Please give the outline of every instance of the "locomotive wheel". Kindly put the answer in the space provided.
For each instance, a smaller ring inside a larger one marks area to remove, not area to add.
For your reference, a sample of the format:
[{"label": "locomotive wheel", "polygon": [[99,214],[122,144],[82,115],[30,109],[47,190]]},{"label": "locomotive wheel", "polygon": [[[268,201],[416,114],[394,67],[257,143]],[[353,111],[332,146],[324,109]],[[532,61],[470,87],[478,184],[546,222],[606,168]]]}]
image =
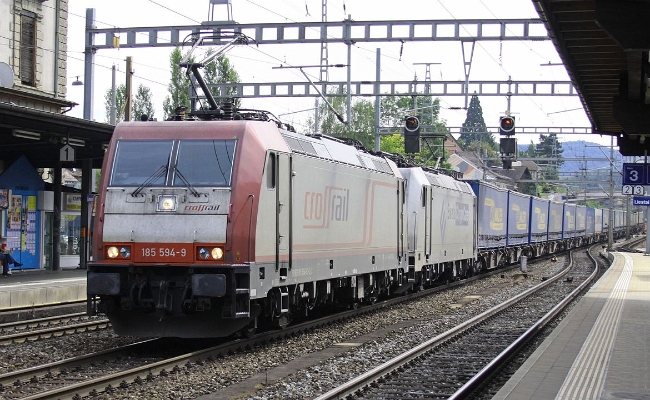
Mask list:
[{"label": "locomotive wheel", "polygon": [[243,337],[246,338],[252,338],[257,333],[256,320],[257,319],[253,319],[246,327],[242,328],[240,332]]},{"label": "locomotive wheel", "polygon": [[274,323],[276,327],[280,329],[284,329],[290,324],[291,320],[290,316],[285,314],[274,320]]}]

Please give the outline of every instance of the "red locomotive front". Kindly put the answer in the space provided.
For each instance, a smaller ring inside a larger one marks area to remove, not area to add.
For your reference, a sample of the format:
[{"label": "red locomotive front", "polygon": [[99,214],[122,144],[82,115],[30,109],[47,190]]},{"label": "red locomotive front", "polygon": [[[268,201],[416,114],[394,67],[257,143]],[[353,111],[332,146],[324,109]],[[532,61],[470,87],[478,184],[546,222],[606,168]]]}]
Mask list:
[{"label": "red locomotive front", "polygon": [[251,131],[271,129],[277,131],[276,125],[266,122],[237,121],[183,122],[147,122],[123,123],[117,126],[105,159],[94,234],[94,260],[89,263],[88,282],[89,306],[91,313],[105,313],[110,318],[116,333],[143,336],[176,336],[187,337],[227,335],[240,329],[247,324],[251,316],[249,297],[249,266],[254,240],[256,204],[252,199],[259,197],[260,181],[264,166],[265,150]]}]

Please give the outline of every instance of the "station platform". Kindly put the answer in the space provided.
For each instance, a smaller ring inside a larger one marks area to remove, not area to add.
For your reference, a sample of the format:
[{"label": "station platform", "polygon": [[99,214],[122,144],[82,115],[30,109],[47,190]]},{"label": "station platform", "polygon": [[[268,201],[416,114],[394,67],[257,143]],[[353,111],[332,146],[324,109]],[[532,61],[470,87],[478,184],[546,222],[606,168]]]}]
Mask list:
[{"label": "station platform", "polygon": [[639,253],[627,253],[613,252],[613,264],[552,333],[493,398],[514,400],[533,399],[537,400],[552,399],[596,399],[609,400],[632,399],[650,399],[650,257]]},{"label": "station platform", "polygon": [[5,311],[45,305],[54,305],[74,301],[86,299],[86,269],[66,268],[57,271],[38,269],[20,270],[12,269],[12,275],[6,276],[0,276],[0,311]]}]

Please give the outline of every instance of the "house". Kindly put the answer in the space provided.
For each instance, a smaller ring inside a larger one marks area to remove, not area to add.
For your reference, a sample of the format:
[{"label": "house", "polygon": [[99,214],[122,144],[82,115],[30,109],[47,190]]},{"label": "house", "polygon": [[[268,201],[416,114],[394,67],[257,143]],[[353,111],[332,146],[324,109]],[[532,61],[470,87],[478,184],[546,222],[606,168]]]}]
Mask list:
[{"label": "house", "polygon": [[61,113],[77,104],[66,100],[67,14],[68,0],[49,1],[37,0],[0,0],[0,12],[3,22],[0,26],[0,102],[53,113]]},{"label": "house", "polygon": [[503,170],[500,164],[484,160],[476,151],[464,151],[460,150],[455,152],[449,156],[448,161],[457,171],[463,173],[463,180],[484,180],[492,182],[506,188],[524,193],[534,194],[534,183],[528,182],[520,182],[520,180],[536,180],[539,168],[536,163],[529,161],[514,162],[511,170]]}]

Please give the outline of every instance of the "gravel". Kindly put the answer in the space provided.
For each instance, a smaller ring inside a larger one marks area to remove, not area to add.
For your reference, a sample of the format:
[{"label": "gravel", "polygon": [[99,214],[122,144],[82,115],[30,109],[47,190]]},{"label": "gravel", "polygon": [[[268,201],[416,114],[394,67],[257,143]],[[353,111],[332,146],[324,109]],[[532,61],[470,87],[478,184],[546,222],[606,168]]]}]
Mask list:
[{"label": "gravel", "polygon": [[[412,347],[443,332],[540,282],[543,277],[552,275],[564,267],[565,259],[561,256],[557,262],[546,260],[529,266],[528,274],[515,270],[501,273],[465,286],[455,288],[418,300],[365,315],[352,321],[345,321],[277,342],[263,345],[231,355],[182,366],[175,372],[149,380],[129,385],[127,388],[97,395],[92,399],[192,399],[215,392],[246,379],[258,373],[263,373],[300,357],[305,357],[337,344],[351,341],[363,335],[406,321],[413,321],[413,325],[391,329],[381,338],[368,341],[308,368],[300,370],[277,381],[270,381],[252,388],[239,398],[260,399],[296,399],[313,398],[382,363]],[[109,329],[6,346],[2,349],[4,354],[0,361],[0,374],[44,363],[132,343],[141,339],[115,336]],[[466,296],[477,296],[474,300],[467,300]]]}]

